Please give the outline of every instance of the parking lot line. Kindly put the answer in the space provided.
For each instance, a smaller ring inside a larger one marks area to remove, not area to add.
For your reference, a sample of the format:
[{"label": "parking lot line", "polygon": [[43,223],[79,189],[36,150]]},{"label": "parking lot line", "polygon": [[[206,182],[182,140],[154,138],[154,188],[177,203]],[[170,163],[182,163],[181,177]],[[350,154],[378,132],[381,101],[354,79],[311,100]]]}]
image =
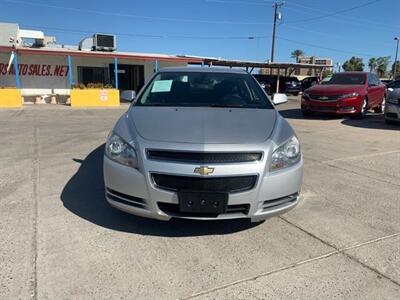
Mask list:
[{"label": "parking lot line", "polygon": [[339,161],[343,161],[355,159],[360,159],[367,158],[384,155],[388,154],[399,153],[400,153],[400,150],[392,150],[394,151],[389,151],[383,152],[366,154],[360,155],[350,156],[342,158],[338,158],[334,159],[321,161],[320,163],[329,163]]},{"label": "parking lot line", "polygon": [[345,251],[358,248],[360,247],[400,236],[400,233],[397,233],[381,237],[364,242],[359,244],[341,248],[339,249],[333,246],[301,228],[282,217],[279,217],[291,225],[299,229],[313,237],[335,249],[335,250],[319,256],[297,262],[285,267],[280,268],[266,272],[253,276],[239,280],[226,284],[202,291],[178,299],[183,300],[191,299],[208,294],[231,287],[243,283],[251,281],[277,273],[294,268],[333,256],[333,255],[342,254],[348,257],[359,264],[382,277],[399,286],[400,286],[400,283],[385,275],[380,272],[376,269],[369,266],[365,264],[358,259],[351,255],[345,252]]}]

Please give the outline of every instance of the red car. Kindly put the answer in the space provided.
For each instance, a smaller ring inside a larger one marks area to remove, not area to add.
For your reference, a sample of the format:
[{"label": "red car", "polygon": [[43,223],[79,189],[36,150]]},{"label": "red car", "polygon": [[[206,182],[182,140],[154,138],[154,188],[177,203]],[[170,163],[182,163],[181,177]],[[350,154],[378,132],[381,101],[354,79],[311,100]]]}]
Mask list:
[{"label": "red car", "polygon": [[335,73],[329,81],[322,85],[316,85],[304,91],[301,102],[301,108],[304,115],[309,115],[316,112],[330,113],[340,115],[350,115],[358,117],[364,117],[369,109],[374,109],[375,112],[383,112],[384,110],[386,95],[386,87],[379,79],[376,74],[365,72],[344,72],[340,73]]}]

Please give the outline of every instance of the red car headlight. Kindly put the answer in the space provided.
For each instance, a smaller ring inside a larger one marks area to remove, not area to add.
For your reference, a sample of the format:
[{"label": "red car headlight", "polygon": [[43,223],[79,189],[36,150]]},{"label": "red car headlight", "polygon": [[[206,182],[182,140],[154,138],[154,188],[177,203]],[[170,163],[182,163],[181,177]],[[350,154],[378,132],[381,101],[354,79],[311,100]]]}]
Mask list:
[{"label": "red car headlight", "polygon": [[338,100],[339,99],[354,98],[359,96],[359,93],[353,92],[354,93],[343,94],[338,96]]}]

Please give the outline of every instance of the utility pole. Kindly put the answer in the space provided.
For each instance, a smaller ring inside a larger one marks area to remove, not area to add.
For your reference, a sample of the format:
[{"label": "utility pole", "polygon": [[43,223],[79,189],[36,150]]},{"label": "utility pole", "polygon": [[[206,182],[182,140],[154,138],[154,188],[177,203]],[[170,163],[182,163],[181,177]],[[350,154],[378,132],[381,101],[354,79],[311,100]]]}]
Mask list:
[{"label": "utility pole", "polygon": [[399,37],[395,37],[394,39],[397,43],[395,57],[393,69],[392,71],[393,79],[394,80],[396,79],[397,71],[397,60],[399,44],[399,39],[400,41]]},{"label": "utility pole", "polygon": [[283,1],[282,3],[278,2],[275,2],[274,5],[274,20],[273,25],[272,40],[271,57],[270,61],[273,62],[274,62],[275,43],[276,28],[276,24],[279,19],[280,21],[281,16],[280,15],[280,8],[283,4]]}]

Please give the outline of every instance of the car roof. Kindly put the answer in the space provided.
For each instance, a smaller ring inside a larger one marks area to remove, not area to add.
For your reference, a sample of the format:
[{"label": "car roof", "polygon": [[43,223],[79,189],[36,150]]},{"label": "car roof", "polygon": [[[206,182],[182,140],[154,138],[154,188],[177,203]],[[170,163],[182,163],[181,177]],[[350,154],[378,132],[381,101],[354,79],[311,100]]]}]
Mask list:
[{"label": "car roof", "polygon": [[186,73],[191,72],[212,73],[220,73],[241,74],[248,74],[245,70],[241,69],[226,68],[218,67],[169,67],[167,68],[163,68],[158,71],[161,72],[184,72]]}]

